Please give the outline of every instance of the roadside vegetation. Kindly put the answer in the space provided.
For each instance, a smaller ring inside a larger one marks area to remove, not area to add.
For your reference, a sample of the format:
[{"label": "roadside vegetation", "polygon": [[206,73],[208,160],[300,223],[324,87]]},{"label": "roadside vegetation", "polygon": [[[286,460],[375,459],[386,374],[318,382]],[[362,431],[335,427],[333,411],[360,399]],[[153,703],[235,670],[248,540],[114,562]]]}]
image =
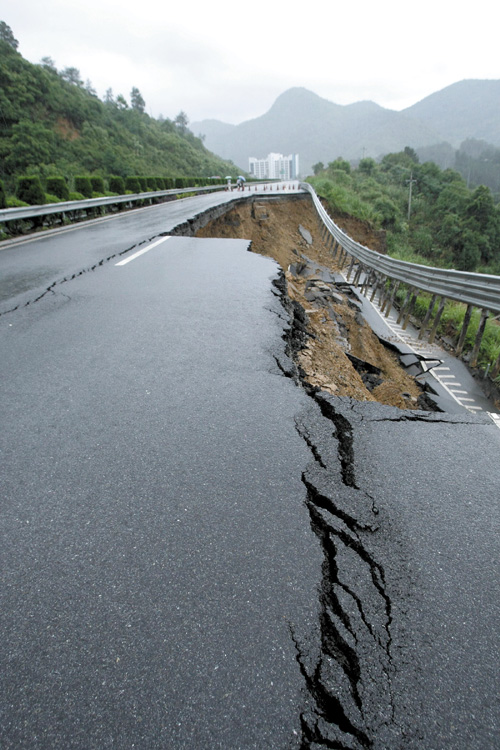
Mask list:
[{"label": "roadside vegetation", "polygon": [[[420,264],[495,275],[500,275],[500,210],[488,188],[483,185],[470,190],[461,175],[452,169],[443,170],[432,162],[420,163],[414,150],[407,147],[403,152],[388,154],[378,163],[370,158],[363,158],[356,168],[340,157],[326,166],[318,162],[314,167],[315,175],[308,180],[329,206],[333,218],[354,217],[376,231],[384,230],[387,253],[393,257]],[[478,363],[485,370],[493,368],[500,354],[500,327],[497,320],[489,318],[483,338]],[[448,300],[442,316],[438,332],[441,337],[455,338],[461,330],[466,306]],[[473,346],[479,323],[479,311],[475,311],[468,329],[464,351],[466,358]],[[414,315],[423,320],[429,306],[430,296],[420,293]],[[407,292],[402,284],[398,292],[398,299],[401,303]]]}]

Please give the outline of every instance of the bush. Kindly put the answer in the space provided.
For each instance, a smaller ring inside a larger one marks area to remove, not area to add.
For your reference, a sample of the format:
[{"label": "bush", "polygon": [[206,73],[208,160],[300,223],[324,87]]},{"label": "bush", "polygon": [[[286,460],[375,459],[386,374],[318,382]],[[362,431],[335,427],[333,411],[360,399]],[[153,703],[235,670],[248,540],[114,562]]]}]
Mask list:
[{"label": "bush", "polygon": [[130,176],[125,179],[125,190],[130,192],[134,194],[141,192],[141,185],[138,177],[134,176]]},{"label": "bush", "polygon": [[92,194],[93,192],[91,180],[88,176],[76,176],[74,180],[74,185],[75,191],[82,194],[86,198],[92,198]]},{"label": "bush", "polygon": [[16,192],[16,196],[21,200],[31,205],[42,205],[45,201],[45,195],[38,176],[33,176],[31,177],[19,177],[17,181]]},{"label": "bush", "polygon": [[163,178],[165,189],[166,190],[170,190],[174,188],[174,179],[171,177],[167,177]]},{"label": "bush", "polygon": [[0,209],[1,209],[5,208],[7,203],[6,199],[6,195],[4,190],[4,186],[2,181],[0,181]]},{"label": "bush", "polygon": [[63,177],[57,176],[53,176],[46,179],[46,189],[48,193],[54,196],[63,201],[69,200],[69,190],[66,181]]},{"label": "bush", "polygon": [[80,201],[86,198],[84,197],[86,196],[78,192],[74,191],[69,193],[69,200],[72,201]]},{"label": "bush", "polygon": [[23,201],[18,198],[14,196],[8,196],[6,200],[6,208],[11,208],[26,207],[29,205],[27,202]]},{"label": "bush", "polygon": [[105,191],[105,187],[103,178],[99,176],[93,176],[89,178],[91,183],[93,193],[98,193],[102,195]]},{"label": "bush", "polygon": [[119,176],[110,176],[108,179],[109,188],[110,192],[121,195],[125,194],[125,182],[123,178]]},{"label": "bush", "polygon": [[147,192],[148,190],[147,178],[142,176],[140,176],[137,178],[140,184],[140,191],[138,192]]}]

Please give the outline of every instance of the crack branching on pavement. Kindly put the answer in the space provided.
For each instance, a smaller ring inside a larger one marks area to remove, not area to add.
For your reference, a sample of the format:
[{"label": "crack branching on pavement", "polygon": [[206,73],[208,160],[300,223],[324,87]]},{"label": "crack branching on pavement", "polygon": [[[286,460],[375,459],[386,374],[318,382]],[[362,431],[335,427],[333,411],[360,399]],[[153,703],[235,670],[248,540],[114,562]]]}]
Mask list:
[{"label": "crack branching on pavement", "polygon": [[321,546],[323,558],[319,596],[319,643],[316,657],[311,659],[310,650],[291,630],[297,659],[308,695],[301,716],[301,749],[319,747],[360,749],[373,747],[380,727],[394,722],[394,708],[391,687],[392,604],[387,589],[384,570],[371,548],[370,539],[378,531],[377,509],[371,496],[358,487],[355,474],[352,425],[345,413],[335,407],[336,398],[309,384],[297,364],[298,354],[306,344],[308,334],[304,311],[288,297],[285,276],[280,273],[273,286],[290,319],[283,332],[286,362],[278,362],[282,373],[301,385],[314,402],[316,417],[296,418],[296,429],[309,447],[313,459],[302,475],[311,527]]},{"label": "crack branching on pavement", "polygon": [[59,287],[64,284],[72,281],[85,274],[93,272],[111,261],[128,253],[136,247],[139,247],[147,242],[153,241],[150,239],[129,247],[100,260],[89,267],[81,269],[60,279],[54,281],[33,299],[19,303],[13,307],[0,312],[0,317],[14,312],[24,307],[36,304],[49,294],[56,294]]}]

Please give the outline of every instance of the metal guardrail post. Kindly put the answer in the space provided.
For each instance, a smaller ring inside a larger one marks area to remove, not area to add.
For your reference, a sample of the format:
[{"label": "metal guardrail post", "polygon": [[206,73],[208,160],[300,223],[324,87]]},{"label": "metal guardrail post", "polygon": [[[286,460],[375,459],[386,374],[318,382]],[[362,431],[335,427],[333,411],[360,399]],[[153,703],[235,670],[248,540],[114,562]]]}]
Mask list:
[{"label": "metal guardrail post", "polygon": [[391,292],[395,284],[394,280],[390,278],[389,284],[384,285],[384,294],[381,300],[380,309],[380,313],[384,313],[384,309],[385,310],[391,295]]},{"label": "metal guardrail post", "polygon": [[500,373],[500,353],[492,369],[491,374],[492,379],[495,379]]},{"label": "metal guardrail post", "polygon": [[382,277],[376,273],[375,274],[375,281],[370,299],[370,302],[373,302],[375,298],[377,291],[382,283],[381,279]]},{"label": "metal guardrail post", "polygon": [[484,332],[487,320],[489,315],[489,311],[483,308],[481,312],[481,317],[474,345],[469,363],[471,367],[475,367],[477,365],[477,361],[481,342]]},{"label": "metal guardrail post", "polygon": [[467,331],[470,321],[473,309],[473,306],[469,304],[465,313],[463,323],[457,344],[455,348],[455,353],[459,356],[463,349],[464,344]]},{"label": "metal guardrail post", "polygon": [[406,330],[409,319],[413,311],[416,301],[418,297],[418,290],[414,291],[411,298],[408,304],[408,308],[405,315],[404,320],[402,327],[403,330]]},{"label": "metal guardrail post", "polygon": [[431,318],[432,314],[438,295],[434,294],[431,299],[425,316],[421,326],[418,338],[420,341],[424,337],[427,326]]},{"label": "metal guardrail post", "polygon": [[441,297],[440,301],[433,324],[430,334],[428,339],[429,343],[433,343],[437,330],[440,320],[446,301],[446,297]]},{"label": "metal guardrail post", "polygon": [[362,264],[358,264],[358,267],[353,280],[353,284],[355,287],[358,286],[360,277],[364,269]]},{"label": "metal guardrail post", "polygon": [[411,286],[408,289],[406,297],[404,302],[400,309],[400,311],[397,320],[397,324],[399,325],[402,321],[407,307],[410,301],[412,293],[414,291]]},{"label": "metal guardrail post", "polygon": [[353,257],[355,256],[352,256],[348,271],[346,276],[347,282],[349,282],[350,276],[357,258]]},{"label": "metal guardrail post", "polygon": [[385,311],[385,317],[388,318],[392,307],[396,298],[397,292],[401,283],[397,279],[396,281],[390,295]]}]

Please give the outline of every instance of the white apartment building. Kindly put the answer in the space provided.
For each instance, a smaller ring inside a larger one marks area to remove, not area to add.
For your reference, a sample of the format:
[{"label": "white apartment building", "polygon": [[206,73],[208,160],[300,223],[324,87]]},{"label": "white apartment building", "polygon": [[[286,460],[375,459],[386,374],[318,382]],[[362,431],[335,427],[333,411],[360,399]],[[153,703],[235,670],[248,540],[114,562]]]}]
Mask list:
[{"label": "white apartment building", "polygon": [[291,154],[287,156],[276,153],[270,153],[265,159],[258,159],[254,157],[249,157],[249,173],[257,179],[280,179],[284,180],[297,179],[299,172],[299,158],[298,154]]}]

